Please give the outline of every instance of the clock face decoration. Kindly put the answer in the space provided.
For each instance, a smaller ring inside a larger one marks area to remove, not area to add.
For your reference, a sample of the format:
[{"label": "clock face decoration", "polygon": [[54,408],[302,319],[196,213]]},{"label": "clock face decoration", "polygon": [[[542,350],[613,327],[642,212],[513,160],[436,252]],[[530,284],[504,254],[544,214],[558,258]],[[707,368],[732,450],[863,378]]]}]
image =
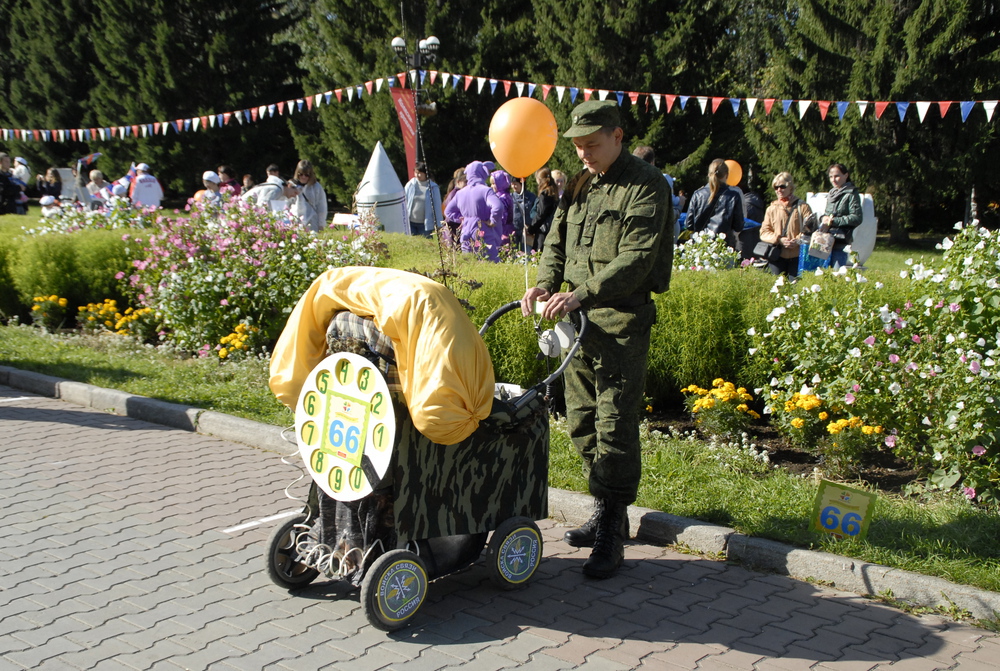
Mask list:
[{"label": "clock face decoration", "polygon": [[389,469],[396,428],[395,416],[388,386],[383,376],[373,364],[359,355],[348,353],[337,353],[326,358],[312,370],[300,393],[295,412],[296,435],[300,453],[312,478],[327,495],[339,501],[357,500],[372,492]]}]

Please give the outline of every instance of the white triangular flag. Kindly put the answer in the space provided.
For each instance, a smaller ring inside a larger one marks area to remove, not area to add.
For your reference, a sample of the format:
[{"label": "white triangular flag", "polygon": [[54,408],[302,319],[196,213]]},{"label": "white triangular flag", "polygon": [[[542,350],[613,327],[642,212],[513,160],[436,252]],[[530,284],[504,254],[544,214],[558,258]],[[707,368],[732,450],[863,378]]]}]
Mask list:
[{"label": "white triangular flag", "polygon": [[757,98],[745,98],[745,102],[747,106],[749,116],[753,116],[755,106],[758,100]]},{"label": "white triangular flag", "polygon": [[598,90],[598,94],[599,100],[603,101],[606,100],[608,95],[609,95],[610,91],[606,90]]},{"label": "white triangular flag", "polygon": [[314,95],[314,102],[315,106],[319,106],[321,104],[323,97],[323,93],[319,93]]},{"label": "white triangular flag", "polygon": [[193,117],[192,120],[192,130],[197,131],[200,123],[200,118],[198,117]]},{"label": "white triangular flag", "polygon": [[560,103],[562,102],[565,91],[566,86],[556,86],[557,99]]},{"label": "white triangular flag", "polygon": [[517,81],[515,84],[516,90],[517,88],[518,97],[521,97],[523,94],[524,86],[524,82]]},{"label": "white triangular flag", "polygon": [[477,77],[478,91],[478,93],[482,93],[487,80],[486,79],[485,77]]},{"label": "white triangular flag", "polygon": [[984,109],[987,115],[988,122],[991,121],[998,102],[997,100],[992,100],[988,101],[983,101]]},{"label": "white triangular flag", "polygon": [[799,109],[800,119],[802,119],[810,106],[812,101],[808,100],[797,100]]},{"label": "white triangular flag", "polygon": [[857,100],[859,101],[855,101],[859,108],[859,116],[864,116],[866,110],[869,103],[866,101]]},{"label": "white triangular flag", "polygon": [[658,111],[660,110],[661,94],[651,94],[654,104],[656,110]]},{"label": "white triangular flag", "polygon": [[700,106],[703,115],[706,111],[708,101],[708,97],[704,96],[699,96],[696,98]]},{"label": "white triangular flag", "polygon": [[441,72],[440,74],[442,87],[446,87],[451,81],[451,74],[446,72]]},{"label": "white triangular flag", "polygon": [[355,87],[351,86],[346,88],[346,91],[349,102],[353,101],[354,92],[354,88]]},{"label": "white triangular flag", "polygon": [[916,104],[918,112],[919,119],[921,123],[923,122],[926,114],[932,102],[926,101],[917,101]]},{"label": "white triangular flag", "polygon": [[416,70],[410,70],[409,72],[410,78],[412,83],[416,84],[417,82],[417,74]]},{"label": "white triangular flag", "polygon": [[385,80],[384,78],[380,78],[376,80],[375,84],[376,92],[380,92],[381,89]]}]

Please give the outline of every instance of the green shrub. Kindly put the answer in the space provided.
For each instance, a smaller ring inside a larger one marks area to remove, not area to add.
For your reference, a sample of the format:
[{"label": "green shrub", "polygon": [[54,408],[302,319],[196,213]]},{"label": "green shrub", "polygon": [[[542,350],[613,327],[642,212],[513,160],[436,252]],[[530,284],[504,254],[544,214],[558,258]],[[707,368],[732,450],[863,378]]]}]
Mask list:
[{"label": "green shrub", "polygon": [[26,317],[25,307],[19,296],[9,269],[14,257],[15,247],[13,238],[0,235],[0,319],[5,320],[15,316]]}]

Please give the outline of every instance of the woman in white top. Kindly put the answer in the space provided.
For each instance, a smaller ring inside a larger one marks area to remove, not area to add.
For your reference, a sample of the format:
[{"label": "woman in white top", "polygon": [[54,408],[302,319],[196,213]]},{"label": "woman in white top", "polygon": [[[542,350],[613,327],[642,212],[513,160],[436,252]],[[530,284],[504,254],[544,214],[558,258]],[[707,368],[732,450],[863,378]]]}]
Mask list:
[{"label": "woman in white top", "polygon": [[307,160],[301,160],[297,165],[293,180],[298,191],[289,208],[293,214],[297,215],[306,228],[318,232],[326,228],[327,212],[327,198],[324,190],[317,180],[312,164]]}]

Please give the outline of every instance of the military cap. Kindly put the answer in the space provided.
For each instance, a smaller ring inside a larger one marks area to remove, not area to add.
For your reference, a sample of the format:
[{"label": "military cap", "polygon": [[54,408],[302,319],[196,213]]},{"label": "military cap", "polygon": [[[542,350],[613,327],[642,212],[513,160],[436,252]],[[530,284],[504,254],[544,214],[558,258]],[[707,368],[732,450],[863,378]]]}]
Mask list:
[{"label": "military cap", "polygon": [[572,125],[562,136],[569,138],[585,136],[606,127],[621,127],[621,121],[617,103],[610,101],[602,101],[593,100],[582,103],[572,110]]}]

